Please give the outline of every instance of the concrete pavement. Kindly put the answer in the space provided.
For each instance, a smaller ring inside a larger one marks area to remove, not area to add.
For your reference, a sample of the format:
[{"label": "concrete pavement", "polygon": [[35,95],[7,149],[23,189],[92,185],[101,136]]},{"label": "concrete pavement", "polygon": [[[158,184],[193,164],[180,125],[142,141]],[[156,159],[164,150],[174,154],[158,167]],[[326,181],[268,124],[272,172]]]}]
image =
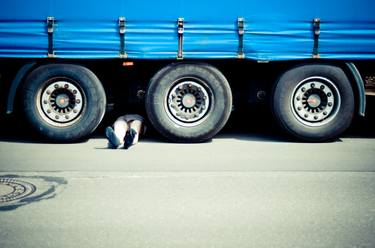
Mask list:
[{"label": "concrete pavement", "polygon": [[[11,211],[0,211],[0,247],[177,247],[361,247],[375,247],[375,173],[349,172],[256,172],[189,173],[185,172],[169,173],[127,173],[123,172],[109,173],[71,173],[37,173],[50,177],[62,178],[68,183],[61,185],[55,197],[28,204]],[[33,179],[30,173],[18,173],[24,181]]]},{"label": "concrete pavement", "polygon": [[13,140],[9,141],[0,141],[1,171],[141,171],[145,172],[172,171],[272,171],[375,171],[375,138],[343,138],[333,143],[298,143],[276,140],[266,136],[258,135],[232,134],[220,134],[210,142],[201,144],[174,144],[151,139],[145,139],[135,146],[128,150],[106,150],[106,141],[103,137],[91,138],[88,142],[73,144],[22,143]]},{"label": "concrete pavement", "polygon": [[[375,139],[371,137],[347,135],[335,142],[314,144],[289,142],[279,138],[262,134],[223,132],[210,142],[201,144],[176,144],[166,143],[151,137],[144,139],[136,146],[128,150],[107,150],[104,137],[98,134],[86,142],[73,144],[46,144],[18,138],[0,138],[0,195],[8,195],[13,191],[26,196],[9,201],[0,197],[0,247],[12,248],[45,247],[157,247],[216,247],[220,248],[235,247],[299,247],[353,247],[374,248],[375,242]],[[22,182],[33,185],[36,189],[31,193],[32,186],[22,188]],[[4,183],[5,178],[16,180],[12,183]]]}]

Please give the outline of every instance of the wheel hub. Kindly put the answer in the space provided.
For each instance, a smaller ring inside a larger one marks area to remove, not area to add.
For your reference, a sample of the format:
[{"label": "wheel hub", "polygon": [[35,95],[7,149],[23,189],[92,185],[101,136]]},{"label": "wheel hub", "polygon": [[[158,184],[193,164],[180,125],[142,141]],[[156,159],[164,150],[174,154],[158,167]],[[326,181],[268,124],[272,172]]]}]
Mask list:
[{"label": "wheel hub", "polygon": [[84,101],[83,95],[77,86],[68,81],[62,80],[60,81],[55,81],[48,84],[47,87],[42,90],[41,95],[41,101],[40,106],[42,117],[51,124],[61,126],[71,125],[75,121],[76,121],[82,111],[83,107]]},{"label": "wheel hub", "polygon": [[63,94],[59,94],[56,98],[56,103],[57,107],[62,109],[66,108],[69,104],[69,98],[67,94],[61,93]]},{"label": "wheel hub", "polygon": [[183,106],[184,107],[189,109],[193,108],[196,104],[196,98],[193,94],[189,93],[185,95],[184,95],[181,102]]},{"label": "wheel hub", "polygon": [[309,78],[299,83],[294,92],[292,103],[292,107],[295,115],[299,120],[307,125],[314,126],[318,126],[323,125],[330,121],[337,112],[340,105],[340,99],[338,95],[338,91],[332,82],[325,78],[317,77],[312,77],[314,78]]},{"label": "wheel hub", "polygon": [[184,126],[188,126],[197,125],[199,120],[201,120],[207,114],[210,103],[210,98],[208,93],[204,86],[197,80],[189,80],[185,79],[187,80],[182,80],[174,86],[167,96],[167,100],[168,112],[173,121],[179,124]]},{"label": "wheel hub", "polygon": [[310,108],[315,108],[319,107],[319,106],[321,103],[321,99],[318,94],[313,94],[308,97],[307,102]]}]

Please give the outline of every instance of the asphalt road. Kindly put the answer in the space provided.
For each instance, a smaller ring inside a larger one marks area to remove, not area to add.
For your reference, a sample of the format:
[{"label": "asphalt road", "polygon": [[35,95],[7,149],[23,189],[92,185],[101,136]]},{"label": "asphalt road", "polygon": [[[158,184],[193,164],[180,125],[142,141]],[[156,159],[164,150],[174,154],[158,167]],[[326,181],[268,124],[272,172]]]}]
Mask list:
[{"label": "asphalt road", "polygon": [[[225,130],[210,142],[199,144],[173,144],[164,142],[157,136],[151,135],[129,150],[108,150],[100,130],[85,142],[73,144],[47,144],[30,137],[9,132],[12,127],[1,127],[0,136],[0,247],[174,247],[330,247],[375,247],[375,138],[373,130],[374,122],[370,119],[358,123],[347,133],[334,142],[313,144],[290,142],[271,128],[261,125],[253,127],[252,131],[238,127]],[[12,192],[20,194],[7,198],[1,197]]]}]

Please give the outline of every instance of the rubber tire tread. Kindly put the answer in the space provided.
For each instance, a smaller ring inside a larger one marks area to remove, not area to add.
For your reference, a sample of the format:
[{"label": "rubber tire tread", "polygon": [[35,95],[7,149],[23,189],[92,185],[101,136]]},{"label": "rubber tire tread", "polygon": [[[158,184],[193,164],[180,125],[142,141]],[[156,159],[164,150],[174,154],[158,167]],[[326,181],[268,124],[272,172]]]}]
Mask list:
[{"label": "rubber tire tread", "polygon": [[[215,136],[224,126],[228,120],[232,109],[232,93],[228,82],[222,73],[214,67],[208,64],[190,62],[192,63],[179,63],[171,64],[161,69],[151,80],[148,87],[146,97],[146,111],[150,121],[156,130],[170,141],[181,143],[190,143],[203,142],[208,140]],[[199,78],[206,82],[208,87],[211,89],[214,99],[214,106],[211,106],[209,115],[205,121],[194,127],[185,127],[177,124],[170,119],[164,107],[164,102],[168,91],[174,86],[171,84],[180,78],[189,76]]]},{"label": "rubber tire tread", "polygon": [[[57,142],[71,142],[78,141],[85,138],[95,130],[103,118],[105,113],[106,101],[106,96],[105,91],[100,81],[92,71],[83,66],[71,64],[49,64],[40,66],[31,72],[26,79],[23,88],[23,104],[25,116],[31,127],[41,135],[49,140]],[[70,78],[74,81],[79,84],[86,97],[86,101],[85,106],[78,121],[69,126],[63,127],[53,126],[42,119],[37,109],[36,103],[37,93],[44,85],[46,81],[55,77],[63,77]]]},{"label": "rubber tire tread", "polygon": [[[350,81],[342,69],[338,66],[318,64],[306,65],[298,66],[287,71],[281,76],[274,88],[272,100],[272,104],[273,114],[281,128],[293,137],[300,141],[319,142],[331,140],[336,138],[350,126],[353,118],[355,104],[353,90]],[[337,114],[334,119],[322,126],[316,127],[308,126],[299,121],[294,115],[291,106],[291,100],[293,96],[293,91],[300,81],[313,76],[320,76],[329,79],[337,88],[339,92],[341,100],[341,104]]]}]

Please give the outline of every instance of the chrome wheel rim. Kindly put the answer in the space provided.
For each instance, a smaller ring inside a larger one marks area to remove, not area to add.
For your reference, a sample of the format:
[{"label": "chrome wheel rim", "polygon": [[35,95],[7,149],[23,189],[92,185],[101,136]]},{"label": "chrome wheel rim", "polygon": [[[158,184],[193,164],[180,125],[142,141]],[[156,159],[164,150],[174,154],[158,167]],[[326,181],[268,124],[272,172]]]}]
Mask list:
[{"label": "chrome wheel rim", "polygon": [[339,92],[337,88],[329,79],[322,77],[310,77],[300,82],[294,90],[291,102],[291,106],[294,116],[302,123],[309,126],[322,126],[332,121],[337,114],[341,104],[341,100]]},{"label": "chrome wheel rim", "polygon": [[210,106],[213,100],[211,92],[209,88],[205,86],[204,82],[196,78],[185,78],[181,79],[174,83],[174,87],[168,92],[166,99],[166,106],[168,115],[172,121],[179,125],[186,126],[195,126],[200,124],[208,115]]},{"label": "chrome wheel rim", "polygon": [[38,111],[42,118],[48,123],[54,126],[63,127],[71,125],[77,122],[83,110],[85,102],[85,96],[81,88],[71,81],[67,79],[52,79],[48,81],[43,89],[39,91],[37,99],[37,103]]}]

